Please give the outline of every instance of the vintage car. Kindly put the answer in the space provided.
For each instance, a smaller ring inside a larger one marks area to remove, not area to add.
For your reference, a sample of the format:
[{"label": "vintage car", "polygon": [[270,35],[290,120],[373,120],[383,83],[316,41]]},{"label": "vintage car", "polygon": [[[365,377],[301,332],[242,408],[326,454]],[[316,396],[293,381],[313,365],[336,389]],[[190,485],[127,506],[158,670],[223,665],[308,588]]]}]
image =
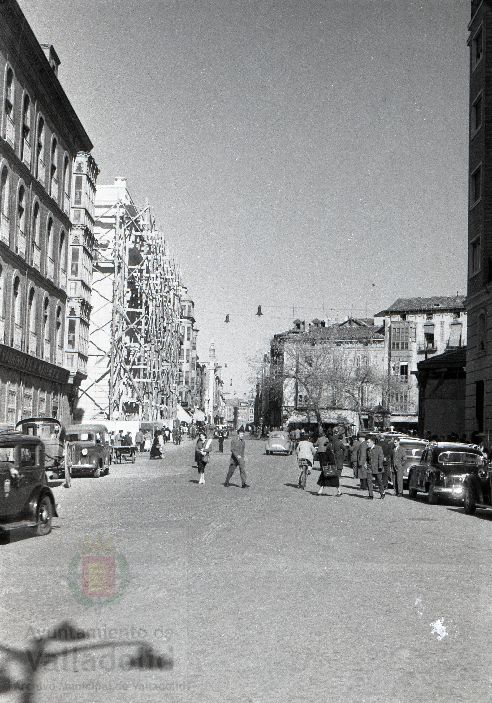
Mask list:
[{"label": "vintage car", "polygon": [[438,502],[440,497],[445,497],[457,501],[463,501],[463,480],[468,473],[480,470],[484,467],[485,461],[481,452],[476,445],[460,443],[440,442],[438,443],[431,443],[424,449],[419,463],[409,467],[408,488],[410,498],[415,498],[419,492],[427,493],[429,503],[433,504]]},{"label": "vintage car", "polygon": [[87,423],[85,424],[72,425],[66,428],[67,458],[71,475],[91,475],[96,478],[109,474],[109,467],[111,463],[111,448],[108,430],[105,425]]},{"label": "vintage car", "polygon": [[396,434],[392,436],[386,435],[382,438],[381,443],[384,456],[384,461],[391,464],[391,457],[394,446],[395,437],[399,438],[401,447],[405,450],[405,458],[403,478],[403,485],[406,489],[408,485],[408,473],[411,466],[419,462],[423,452],[428,443],[426,440]]},{"label": "vintage car", "polygon": [[44,461],[44,446],[40,438],[13,432],[0,432],[0,533],[7,533],[16,529],[32,528],[38,536],[48,535],[52,528],[52,520],[57,514],[54,496],[47,484]]},{"label": "vintage car", "polygon": [[16,429],[20,431],[24,434],[40,437],[45,447],[45,469],[48,473],[52,472],[58,476],[64,469],[65,430],[62,424],[56,418],[46,417],[31,417],[21,419],[16,425]]},{"label": "vintage car", "polygon": [[288,433],[281,431],[271,431],[265,443],[265,453],[269,455],[277,453],[292,454],[293,449],[293,445]]},{"label": "vintage car", "polygon": [[463,499],[464,510],[468,514],[474,514],[477,509],[492,510],[492,466],[489,464],[485,464],[473,469],[467,473],[462,477]]}]

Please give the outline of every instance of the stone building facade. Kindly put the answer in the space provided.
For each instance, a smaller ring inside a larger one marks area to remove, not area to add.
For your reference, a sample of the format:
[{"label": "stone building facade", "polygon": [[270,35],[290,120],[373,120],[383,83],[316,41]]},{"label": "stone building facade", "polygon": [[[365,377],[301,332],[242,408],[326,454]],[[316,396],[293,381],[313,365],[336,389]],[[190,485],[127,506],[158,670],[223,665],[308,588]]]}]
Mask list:
[{"label": "stone building facade", "polygon": [[179,365],[178,382],[178,394],[179,402],[187,411],[191,412],[200,407],[200,402],[199,393],[197,387],[197,338],[198,330],[195,323],[194,310],[194,302],[188,294],[187,288],[183,286],[181,290],[181,306],[180,335],[181,339]]},{"label": "stone building facade", "polygon": [[490,137],[492,126],[492,86],[490,82],[490,74],[492,66],[492,3],[488,0],[473,0],[471,4],[471,20],[469,25],[470,73],[469,100],[469,187],[468,210],[468,278],[467,301],[469,331],[467,349],[465,416],[465,426],[467,435],[477,432],[489,433],[492,428],[492,230],[492,150],[490,146]]},{"label": "stone building facade", "polygon": [[13,424],[21,417],[34,414],[55,415],[63,420],[70,420],[77,393],[77,387],[65,366],[68,243],[71,229],[70,200],[73,161],[79,151],[90,152],[92,145],[58,80],[59,59],[52,46],[39,44],[16,1],[0,4],[0,78],[2,89],[0,111],[0,422]]}]

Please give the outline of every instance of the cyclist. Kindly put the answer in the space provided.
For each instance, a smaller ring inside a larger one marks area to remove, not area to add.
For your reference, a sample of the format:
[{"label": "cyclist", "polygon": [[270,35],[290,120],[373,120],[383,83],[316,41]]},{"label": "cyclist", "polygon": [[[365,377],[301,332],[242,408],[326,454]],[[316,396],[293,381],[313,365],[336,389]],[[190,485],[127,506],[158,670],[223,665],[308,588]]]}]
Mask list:
[{"label": "cyclist", "polygon": [[309,474],[314,462],[314,458],[316,453],[316,449],[310,439],[301,439],[297,446],[297,456],[300,473],[299,474],[298,485],[303,489],[305,488],[307,475]]}]

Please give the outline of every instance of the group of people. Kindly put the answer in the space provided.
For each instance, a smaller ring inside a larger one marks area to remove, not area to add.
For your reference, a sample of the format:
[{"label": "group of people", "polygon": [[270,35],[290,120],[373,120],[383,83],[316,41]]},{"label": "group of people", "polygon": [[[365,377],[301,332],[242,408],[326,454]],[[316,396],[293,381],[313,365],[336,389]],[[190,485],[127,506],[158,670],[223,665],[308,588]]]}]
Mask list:
[{"label": "group of people", "polygon": [[[236,470],[239,469],[242,488],[249,488],[247,481],[245,462],[245,446],[244,431],[242,427],[238,430],[237,435],[231,438],[231,455],[227,474],[223,485],[227,487],[231,486],[230,481]],[[199,479],[198,481],[199,485],[205,484],[205,470],[210,458],[211,440],[207,440],[205,432],[200,431],[195,447],[195,460],[197,464]],[[224,433],[219,436],[219,451],[223,452]]]},{"label": "group of people", "polygon": [[[353,437],[349,440],[348,451],[354,477],[360,481],[360,489],[368,491],[368,499],[374,499],[374,485],[376,483],[381,499],[384,499],[390,479],[392,480],[396,496],[403,497],[403,483],[405,452],[396,436],[389,462],[385,462],[382,447],[376,443],[372,437],[364,438]],[[347,446],[344,441],[344,435],[335,433],[328,437],[322,429],[316,441],[302,436],[296,442],[296,451],[299,464],[305,460],[311,468],[314,464],[314,457],[318,458],[320,465],[320,473],[317,483],[319,487],[317,495],[322,495],[325,487],[333,487],[337,489],[336,496],[341,497],[340,478],[342,473]]]}]

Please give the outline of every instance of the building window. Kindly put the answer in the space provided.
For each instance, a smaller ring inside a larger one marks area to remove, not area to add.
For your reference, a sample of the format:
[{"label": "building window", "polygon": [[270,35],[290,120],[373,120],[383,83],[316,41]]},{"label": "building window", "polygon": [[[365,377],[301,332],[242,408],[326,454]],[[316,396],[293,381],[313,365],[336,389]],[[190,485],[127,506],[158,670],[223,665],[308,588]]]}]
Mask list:
[{"label": "building window", "polygon": [[53,137],[51,147],[50,172],[50,195],[56,200],[58,200],[58,181],[57,168],[58,154],[57,141],[55,137]]},{"label": "building window", "polygon": [[479,353],[486,353],[486,315],[485,311],[481,311],[478,317],[478,328],[477,333],[478,349]]},{"label": "building window", "polygon": [[62,273],[66,273],[67,264],[66,259],[66,240],[65,233],[62,229],[60,234],[59,255],[59,266]]},{"label": "building window", "polygon": [[408,363],[401,363],[399,368],[399,372],[401,379],[407,381],[408,379]]},{"label": "building window", "polygon": [[20,185],[18,192],[17,215],[17,225],[19,233],[23,236],[25,236],[25,189],[23,185]]},{"label": "building window", "polygon": [[79,273],[79,248],[75,247],[72,247],[71,252],[71,265],[70,276],[77,278]]},{"label": "building window", "polygon": [[82,205],[83,183],[83,177],[78,175],[75,178],[74,201],[74,205]]},{"label": "building window", "polygon": [[471,127],[472,133],[477,132],[480,128],[482,124],[482,103],[483,105],[482,95],[480,94],[475,100],[472,105],[471,116]]},{"label": "building window", "polygon": [[31,103],[29,95],[25,92],[22,107],[22,132],[20,148],[20,157],[29,168],[31,164],[31,143],[30,139],[31,125]]},{"label": "building window", "polygon": [[5,165],[1,171],[0,184],[0,215],[1,239],[8,244],[9,242],[9,219],[10,209],[9,205],[10,197],[10,182],[8,169]]},{"label": "building window", "polygon": [[5,77],[5,87],[4,110],[5,117],[3,137],[13,146],[15,145],[14,105],[14,75],[13,70],[9,67],[7,67]]},{"label": "building window", "polygon": [[483,34],[482,27],[480,27],[474,36],[472,40],[472,69],[474,69],[481,59],[483,55]]},{"label": "building window", "polygon": [[470,243],[470,276],[472,276],[479,272],[481,268],[481,237],[478,237]]},{"label": "building window", "polygon": [[424,347],[429,350],[435,348],[435,341],[434,332],[424,332]]},{"label": "building window", "polygon": [[478,166],[473,172],[470,177],[470,205],[472,206],[478,202],[481,198],[482,178],[482,167]]},{"label": "building window", "polygon": [[391,350],[409,350],[409,329],[408,325],[402,326],[396,326],[392,325],[390,329],[391,331]]},{"label": "building window", "polygon": [[64,198],[69,202],[69,181],[70,177],[69,168],[69,160],[67,155],[65,154],[64,158],[63,171],[63,188]]},{"label": "building window", "polygon": [[75,350],[76,346],[76,319],[69,319],[68,326],[67,345],[69,350]]},{"label": "building window", "polygon": [[35,173],[36,177],[44,183],[45,177],[45,164],[44,160],[45,156],[45,125],[43,117],[39,116],[37,129],[36,150],[36,157],[35,164],[36,162]]},{"label": "building window", "polygon": [[60,306],[58,306],[56,314],[56,335],[57,347],[61,350],[63,347],[63,335],[62,314],[62,310]]}]

